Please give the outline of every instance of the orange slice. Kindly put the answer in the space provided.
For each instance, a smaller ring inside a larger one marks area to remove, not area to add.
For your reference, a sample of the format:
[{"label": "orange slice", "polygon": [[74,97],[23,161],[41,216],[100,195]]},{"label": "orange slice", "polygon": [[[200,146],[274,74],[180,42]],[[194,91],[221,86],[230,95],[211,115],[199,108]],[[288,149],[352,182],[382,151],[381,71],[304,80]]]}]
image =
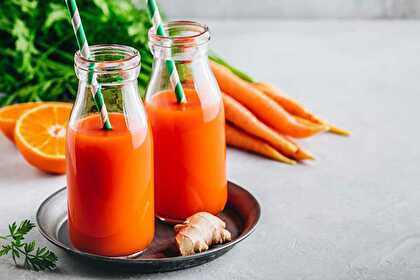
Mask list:
[{"label": "orange slice", "polygon": [[65,173],[65,141],[67,124],[71,111],[72,105],[67,103],[47,103],[47,104],[35,107],[22,114],[16,123],[15,132],[15,141],[18,148],[22,155],[30,164],[39,169],[51,173]]},{"label": "orange slice", "polygon": [[40,102],[29,102],[31,103],[26,103],[11,105],[0,108],[0,128],[3,133],[10,141],[14,142],[14,132],[16,123],[18,118],[26,111],[42,104],[44,104]]}]

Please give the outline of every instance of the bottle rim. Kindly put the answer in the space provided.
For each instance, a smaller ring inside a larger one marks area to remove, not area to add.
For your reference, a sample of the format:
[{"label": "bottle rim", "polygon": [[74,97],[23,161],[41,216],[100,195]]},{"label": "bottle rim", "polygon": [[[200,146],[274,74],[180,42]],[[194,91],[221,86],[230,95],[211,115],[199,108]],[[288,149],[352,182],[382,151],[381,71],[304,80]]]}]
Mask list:
[{"label": "bottle rim", "polygon": [[194,47],[209,43],[210,37],[210,32],[208,26],[194,21],[182,20],[177,21],[170,21],[162,25],[167,34],[171,34],[173,32],[181,32],[181,35],[172,35],[162,36],[157,34],[157,26],[151,27],[148,33],[149,41],[152,45],[165,48],[180,47]]},{"label": "bottle rim", "polygon": [[93,65],[94,73],[99,73],[121,71],[127,71],[135,69],[139,67],[141,63],[141,57],[138,50],[130,46],[115,44],[99,44],[95,45],[89,46],[91,56],[88,58],[82,56],[80,49],[75,53],[74,58],[75,67],[80,70],[87,71],[91,71]]}]

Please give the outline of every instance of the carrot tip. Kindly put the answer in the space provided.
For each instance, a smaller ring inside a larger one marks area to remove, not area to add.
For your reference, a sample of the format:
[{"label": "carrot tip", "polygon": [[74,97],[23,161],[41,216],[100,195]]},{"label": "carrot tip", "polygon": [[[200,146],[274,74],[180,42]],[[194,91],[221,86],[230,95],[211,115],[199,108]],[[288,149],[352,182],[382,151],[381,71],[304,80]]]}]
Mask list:
[{"label": "carrot tip", "polygon": [[303,160],[308,160],[312,161],[316,160],[316,157],[314,155],[310,154],[311,155],[306,155],[306,158]]},{"label": "carrot tip", "polygon": [[300,148],[296,154],[296,158],[300,161],[305,160],[316,160],[316,157],[310,152],[306,150],[301,149]]},{"label": "carrot tip", "polygon": [[328,131],[332,130],[331,129],[330,125],[329,125],[325,123],[320,124],[311,122],[311,121],[305,119],[297,116],[293,116],[295,120],[299,123],[308,127],[309,127],[314,130],[314,135],[320,133]]},{"label": "carrot tip", "polygon": [[329,128],[328,132],[343,136],[349,136],[353,133],[351,131],[344,129],[336,127],[332,125]]},{"label": "carrot tip", "polygon": [[280,161],[287,164],[291,165],[295,165],[297,162],[294,160],[289,159],[287,160],[281,159],[278,161]]},{"label": "carrot tip", "polygon": [[272,152],[271,158],[280,162],[285,163],[291,165],[295,165],[297,163],[296,161],[285,156],[278,151],[273,149],[273,154]]}]

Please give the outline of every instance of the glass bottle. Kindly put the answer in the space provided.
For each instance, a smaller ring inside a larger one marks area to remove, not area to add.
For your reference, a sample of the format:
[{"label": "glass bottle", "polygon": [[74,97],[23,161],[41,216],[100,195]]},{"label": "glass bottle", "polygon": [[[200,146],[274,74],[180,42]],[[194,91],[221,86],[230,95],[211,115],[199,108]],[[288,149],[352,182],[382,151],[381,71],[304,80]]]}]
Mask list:
[{"label": "glass bottle", "polygon": [[[75,68],[79,83],[77,96],[68,125],[66,146],[68,197],[68,212],[69,232],[72,243],[77,249],[94,254],[108,256],[127,256],[143,251],[153,239],[154,231],[154,191],[153,168],[153,145],[151,132],[143,105],[139,97],[137,80],[140,67],[140,56],[137,50],[130,47],[119,45],[96,45],[90,47],[92,57],[88,60],[82,57],[79,51],[75,55]],[[104,130],[92,96],[92,87],[88,82],[88,72],[93,67],[97,82],[101,85],[105,104],[113,130]]]},{"label": "glass bottle", "polygon": [[[216,214],[223,210],[227,199],[227,185],[225,165],[226,155],[223,102],[218,85],[209,66],[207,53],[210,34],[207,26],[192,21],[172,21],[163,26],[168,37],[157,35],[155,29],[149,30],[149,42],[154,58],[152,77],[146,92],[145,105],[152,128],[154,141],[156,214],[160,219],[170,222],[176,222],[184,220],[191,215],[200,211],[204,211]],[[172,59],[176,65],[187,101],[183,104],[177,103],[175,94],[172,88],[165,63],[167,59]]]}]

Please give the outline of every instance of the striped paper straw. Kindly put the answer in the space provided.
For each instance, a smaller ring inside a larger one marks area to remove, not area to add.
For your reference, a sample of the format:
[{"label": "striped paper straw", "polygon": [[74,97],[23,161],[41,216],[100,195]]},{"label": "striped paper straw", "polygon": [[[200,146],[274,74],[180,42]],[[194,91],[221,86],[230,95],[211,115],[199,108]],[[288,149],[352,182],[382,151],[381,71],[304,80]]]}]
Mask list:
[{"label": "striped paper straw", "polygon": [[[177,70],[174,62],[171,58],[165,61],[168,74],[169,74],[172,87],[174,89],[178,104],[179,103],[185,103],[187,102]],[[156,33],[160,36],[167,36],[163,26],[159,11],[155,0],[147,0],[147,4],[150,18],[151,18],[154,25],[156,29]]]},{"label": "striped paper straw", "polygon": [[[76,0],[65,0],[67,7],[71,17],[71,21],[78,45],[80,51],[83,57],[90,60],[91,56],[89,47],[80,16],[76,2]],[[92,86],[92,94],[95,101],[96,106],[101,115],[101,119],[103,124],[103,128],[107,130],[112,130],[112,128],[104,101],[101,85],[97,83],[96,76],[94,73],[94,63],[89,64],[88,80],[88,84]]]}]

